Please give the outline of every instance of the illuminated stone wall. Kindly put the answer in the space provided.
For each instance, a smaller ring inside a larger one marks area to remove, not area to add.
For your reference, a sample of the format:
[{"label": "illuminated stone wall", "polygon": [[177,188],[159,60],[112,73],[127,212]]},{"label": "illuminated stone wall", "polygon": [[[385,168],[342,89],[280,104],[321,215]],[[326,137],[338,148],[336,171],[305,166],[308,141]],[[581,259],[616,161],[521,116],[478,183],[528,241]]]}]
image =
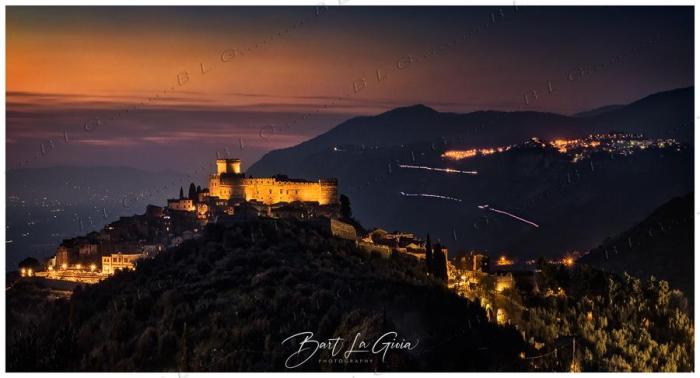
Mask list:
[{"label": "illuminated stone wall", "polygon": [[337,219],[330,219],[330,230],[332,236],[341,238],[349,240],[357,240],[357,233],[355,227],[350,224],[336,220]]},{"label": "illuminated stone wall", "polygon": [[118,253],[102,257],[102,274],[112,274],[118,270],[131,270],[135,269],[135,261],[145,256],[142,254],[126,254]]},{"label": "illuminated stone wall", "polygon": [[511,274],[508,274],[504,275],[499,275],[495,276],[495,288],[496,292],[502,292],[507,289],[513,289],[515,286],[515,282],[512,275]]},{"label": "illuminated stone wall", "polygon": [[268,205],[283,202],[291,203],[296,201],[307,202],[317,202],[321,205],[338,204],[337,181],[333,179],[314,181],[290,180],[279,180],[275,178],[246,178],[240,172],[240,161],[236,172],[231,172],[226,167],[226,161],[217,160],[217,174],[211,175],[209,183],[209,192],[211,196],[223,199],[237,199],[249,201],[255,200]]},{"label": "illuminated stone wall", "polygon": [[55,256],[56,260],[56,266],[63,269],[64,265],[66,268],[70,263],[70,258],[69,254],[70,252],[68,248],[62,245],[57,248]]},{"label": "illuminated stone wall", "polygon": [[195,207],[193,199],[189,199],[185,198],[186,199],[176,199],[168,200],[168,208],[173,209],[171,210],[188,211],[195,211]]},{"label": "illuminated stone wall", "polygon": [[297,181],[279,181],[274,178],[247,178],[242,180],[242,186],[244,194],[244,199],[248,201],[255,200],[268,204],[272,204],[282,202],[293,202],[297,201],[306,202],[317,202],[321,205],[325,205],[337,202],[337,198],[335,185],[322,181],[315,182]]}]

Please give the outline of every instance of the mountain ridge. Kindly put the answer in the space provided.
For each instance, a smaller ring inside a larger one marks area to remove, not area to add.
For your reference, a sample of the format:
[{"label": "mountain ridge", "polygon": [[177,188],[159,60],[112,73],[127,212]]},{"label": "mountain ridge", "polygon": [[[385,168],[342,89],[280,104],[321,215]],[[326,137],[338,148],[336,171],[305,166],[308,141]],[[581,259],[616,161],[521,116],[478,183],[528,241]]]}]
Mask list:
[{"label": "mountain ridge", "polygon": [[[533,137],[546,139],[580,137],[596,132],[622,131],[635,132],[646,130],[649,137],[675,137],[684,142],[693,144],[692,127],[683,127],[685,123],[692,120],[692,102],[694,87],[684,87],[652,94],[615,109],[588,117],[569,116],[556,113],[529,111],[501,111],[483,110],[465,113],[442,113],[421,104],[397,108],[372,116],[361,116],[350,118],[324,133],[294,146],[271,151],[249,167],[248,171],[257,176],[281,173],[300,175],[288,159],[296,159],[294,155],[313,154],[338,144],[373,145],[387,146],[445,139],[456,143],[462,140],[464,147],[490,147],[515,143]],[[640,117],[630,113],[634,111],[644,113]],[[424,122],[434,122],[426,128]],[[662,113],[664,118],[660,119],[657,113]]]},{"label": "mountain ridge", "polygon": [[[533,112],[500,112],[480,111],[463,114],[433,112],[420,105],[402,108],[397,112],[348,120],[327,133],[285,150],[271,152],[246,171],[258,177],[282,173],[308,179],[335,177],[339,179],[339,191],[351,197],[354,213],[364,225],[436,233],[456,255],[474,249],[523,258],[556,257],[574,251],[585,251],[595,247],[603,238],[625,230],[669,199],[692,190],[692,143],[692,127],[678,128],[680,120],[692,119],[692,88],[682,88],[642,98],[620,109],[592,117],[578,118],[557,114]],[[610,134],[609,138],[643,138],[614,154],[601,150],[585,157],[560,152],[548,143],[555,139],[580,139],[592,134],[608,134],[612,130],[627,134]],[[505,152],[457,160],[444,158],[443,154],[450,150],[497,149]],[[485,203],[543,225],[536,229],[476,207]],[[658,137],[666,147],[640,150],[634,143],[656,143]],[[430,171],[430,167],[479,172],[475,175]],[[510,146],[522,145],[526,140],[531,148],[504,150]],[[403,197],[401,193],[426,194],[434,197]],[[671,141],[666,138],[678,138],[678,147]],[[413,112],[421,113],[422,117],[410,117]],[[653,118],[647,114],[659,110]],[[647,181],[654,176],[653,186]]]}]

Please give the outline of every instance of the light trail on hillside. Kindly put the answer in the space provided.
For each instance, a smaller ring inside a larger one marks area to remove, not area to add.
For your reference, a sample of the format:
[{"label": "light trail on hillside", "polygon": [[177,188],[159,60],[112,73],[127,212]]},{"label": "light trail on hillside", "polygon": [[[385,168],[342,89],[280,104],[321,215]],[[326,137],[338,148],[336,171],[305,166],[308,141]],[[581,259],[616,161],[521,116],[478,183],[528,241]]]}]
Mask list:
[{"label": "light trail on hillside", "polygon": [[472,175],[476,175],[479,173],[476,171],[466,171],[448,168],[440,168],[425,166],[410,165],[402,164],[398,164],[399,168],[410,169],[419,169],[426,170],[443,172],[448,173],[456,173]]},{"label": "light trail on hillside", "polygon": [[457,202],[462,202],[462,200],[457,198],[446,196],[436,194],[418,193],[411,193],[399,192],[402,196],[409,197],[424,197],[441,199],[445,200],[449,200]]},{"label": "light trail on hillside", "polygon": [[533,226],[533,227],[537,228],[541,227],[539,225],[533,222],[513,214],[508,212],[490,207],[488,204],[484,204],[486,205],[482,205],[476,206],[480,209],[482,209],[492,211],[501,214],[506,215],[512,218],[528,224]]}]

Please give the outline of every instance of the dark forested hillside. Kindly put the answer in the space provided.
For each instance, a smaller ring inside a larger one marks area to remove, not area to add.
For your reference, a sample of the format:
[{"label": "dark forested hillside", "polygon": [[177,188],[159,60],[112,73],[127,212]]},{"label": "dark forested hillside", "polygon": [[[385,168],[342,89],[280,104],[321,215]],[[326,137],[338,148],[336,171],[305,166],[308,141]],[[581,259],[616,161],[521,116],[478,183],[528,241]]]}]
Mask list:
[{"label": "dark forested hillside", "polygon": [[652,276],[668,281],[672,287],[680,289],[692,300],[694,289],[693,273],[694,261],[693,238],[693,192],[684,196],[673,198],[636,225],[614,237],[606,239],[603,243],[581,259],[581,261],[616,273],[626,272],[634,276],[646,279]]},{"label": "dark forested hillside", "polygon": [[285,371],[285,359],[299,347],[281,343],[286,338],[300,332],[313,332],[316,340],[338,337],[351,338],[359,331],[364,339],[373,340],[385,332],[397,331],[399,340],[418,341],[416,349],[390,351],[383,362],[380,355],[369,355],[369,361],[349,365],[319,362],[319,358],[328,358],[329,351],[322,352],[295,370],[310,371],[341,370],[364,371],[508,371],[524,369],[519,354],[526,350],[521,337],[513,328],[488,323],[480,306],[459,297],[425,275],[421,265],[407,255],[385,258],[359,250],[350,242],[327,238],[305,224],[271,220],[245,224],[209,226],[204,237],[141,263],[136,271],[121,273],[99,284],[76,289],[70,300],[41,301],[41,296],[31,294],[38,284],[28,281],[20,282],[7,292],[8,308],[7,367],[12,371]]},{"label": "dark forested hillside", "polygon": [[388,332],[397,332],[397,342],[410,341],[416,346],[410,350],[389,350],[384,359],[381,354],[355,355],[354,363],[329,362],[331,351],[321,350],[293,371],[693,371],[693,325],[682,293],[655,279],[642,281],[626,275],[619,277],[582,264],[572,267],[542,263],[532,292],[509,289],[489,294],[509,316],[509,325],[490,324],[479,304],[459,297],[428,276],[412,257],[396,254],[388,258],[358,250],[352,242],[328,238],[312,227],[298,222],[267,220],[251,223],[208,226],[205,236],[141,263],[136,271],[121,273],[96,285],[76,288],[70,299],[57,299],[37,281],[22,279],[7,290],[7,365],[9,371],[283,371],[301,361],[293,357],[300,343],[284,343],[285,339],[301,332],[313,333],[313,340],[322,341],[341,337],[350,343],[357,333],[365,340],[375,340]]},{"label": "dark forested hillside", "polygon": [[681,291],[671,289],[666,281],[654,279],[642,280],[623,274],[618,276],[582,264],[572,267],[544,263],[539,274],[540,289],[544,291],[544,295],[520,297],[513,293],[514,298],[506,303],[506,311],[513,316],[513,322],[536,343],[541,343],[542,349],[532,361],[531,369],[544,371],[627,372],[694,372],[694,323],[688,312],[687,302]]}]

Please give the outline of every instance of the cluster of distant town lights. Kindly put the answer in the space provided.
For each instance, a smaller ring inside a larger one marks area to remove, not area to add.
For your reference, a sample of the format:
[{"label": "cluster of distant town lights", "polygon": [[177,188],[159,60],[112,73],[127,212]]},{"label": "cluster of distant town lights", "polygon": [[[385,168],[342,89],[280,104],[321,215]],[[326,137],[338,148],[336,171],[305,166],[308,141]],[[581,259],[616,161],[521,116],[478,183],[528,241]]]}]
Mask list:
[{"label": "cluster of distant town lights", "polygon": [[[592,134],[585,138],[579,139],[556,139],[547,143],[542,141],[538,138],[534,137],[530,139],[531,142],[542,147],[552,147],[562,154],[570,153],[576,150],[582,150],[574,154],[572,162],[575,163],[584,159],[589,156],[590,149],[594,151],[599,148],[603,151],[611,153],[618,153],[624,155],[629,155],[633,153],[633,149],[645,150],[650,147],[654,147],[663,148],[673,146],[680,150],[679,143],[673,139],[643,139],[642,135],[615,133],[609,134]],[[517,145],[510,145],[508,146],[489,148],[475,148],[464,150],[449,150],[444,152],[441,157],[452,160],[462,160],[472,158],[478,156],[484,156],[509,151]]]}]

